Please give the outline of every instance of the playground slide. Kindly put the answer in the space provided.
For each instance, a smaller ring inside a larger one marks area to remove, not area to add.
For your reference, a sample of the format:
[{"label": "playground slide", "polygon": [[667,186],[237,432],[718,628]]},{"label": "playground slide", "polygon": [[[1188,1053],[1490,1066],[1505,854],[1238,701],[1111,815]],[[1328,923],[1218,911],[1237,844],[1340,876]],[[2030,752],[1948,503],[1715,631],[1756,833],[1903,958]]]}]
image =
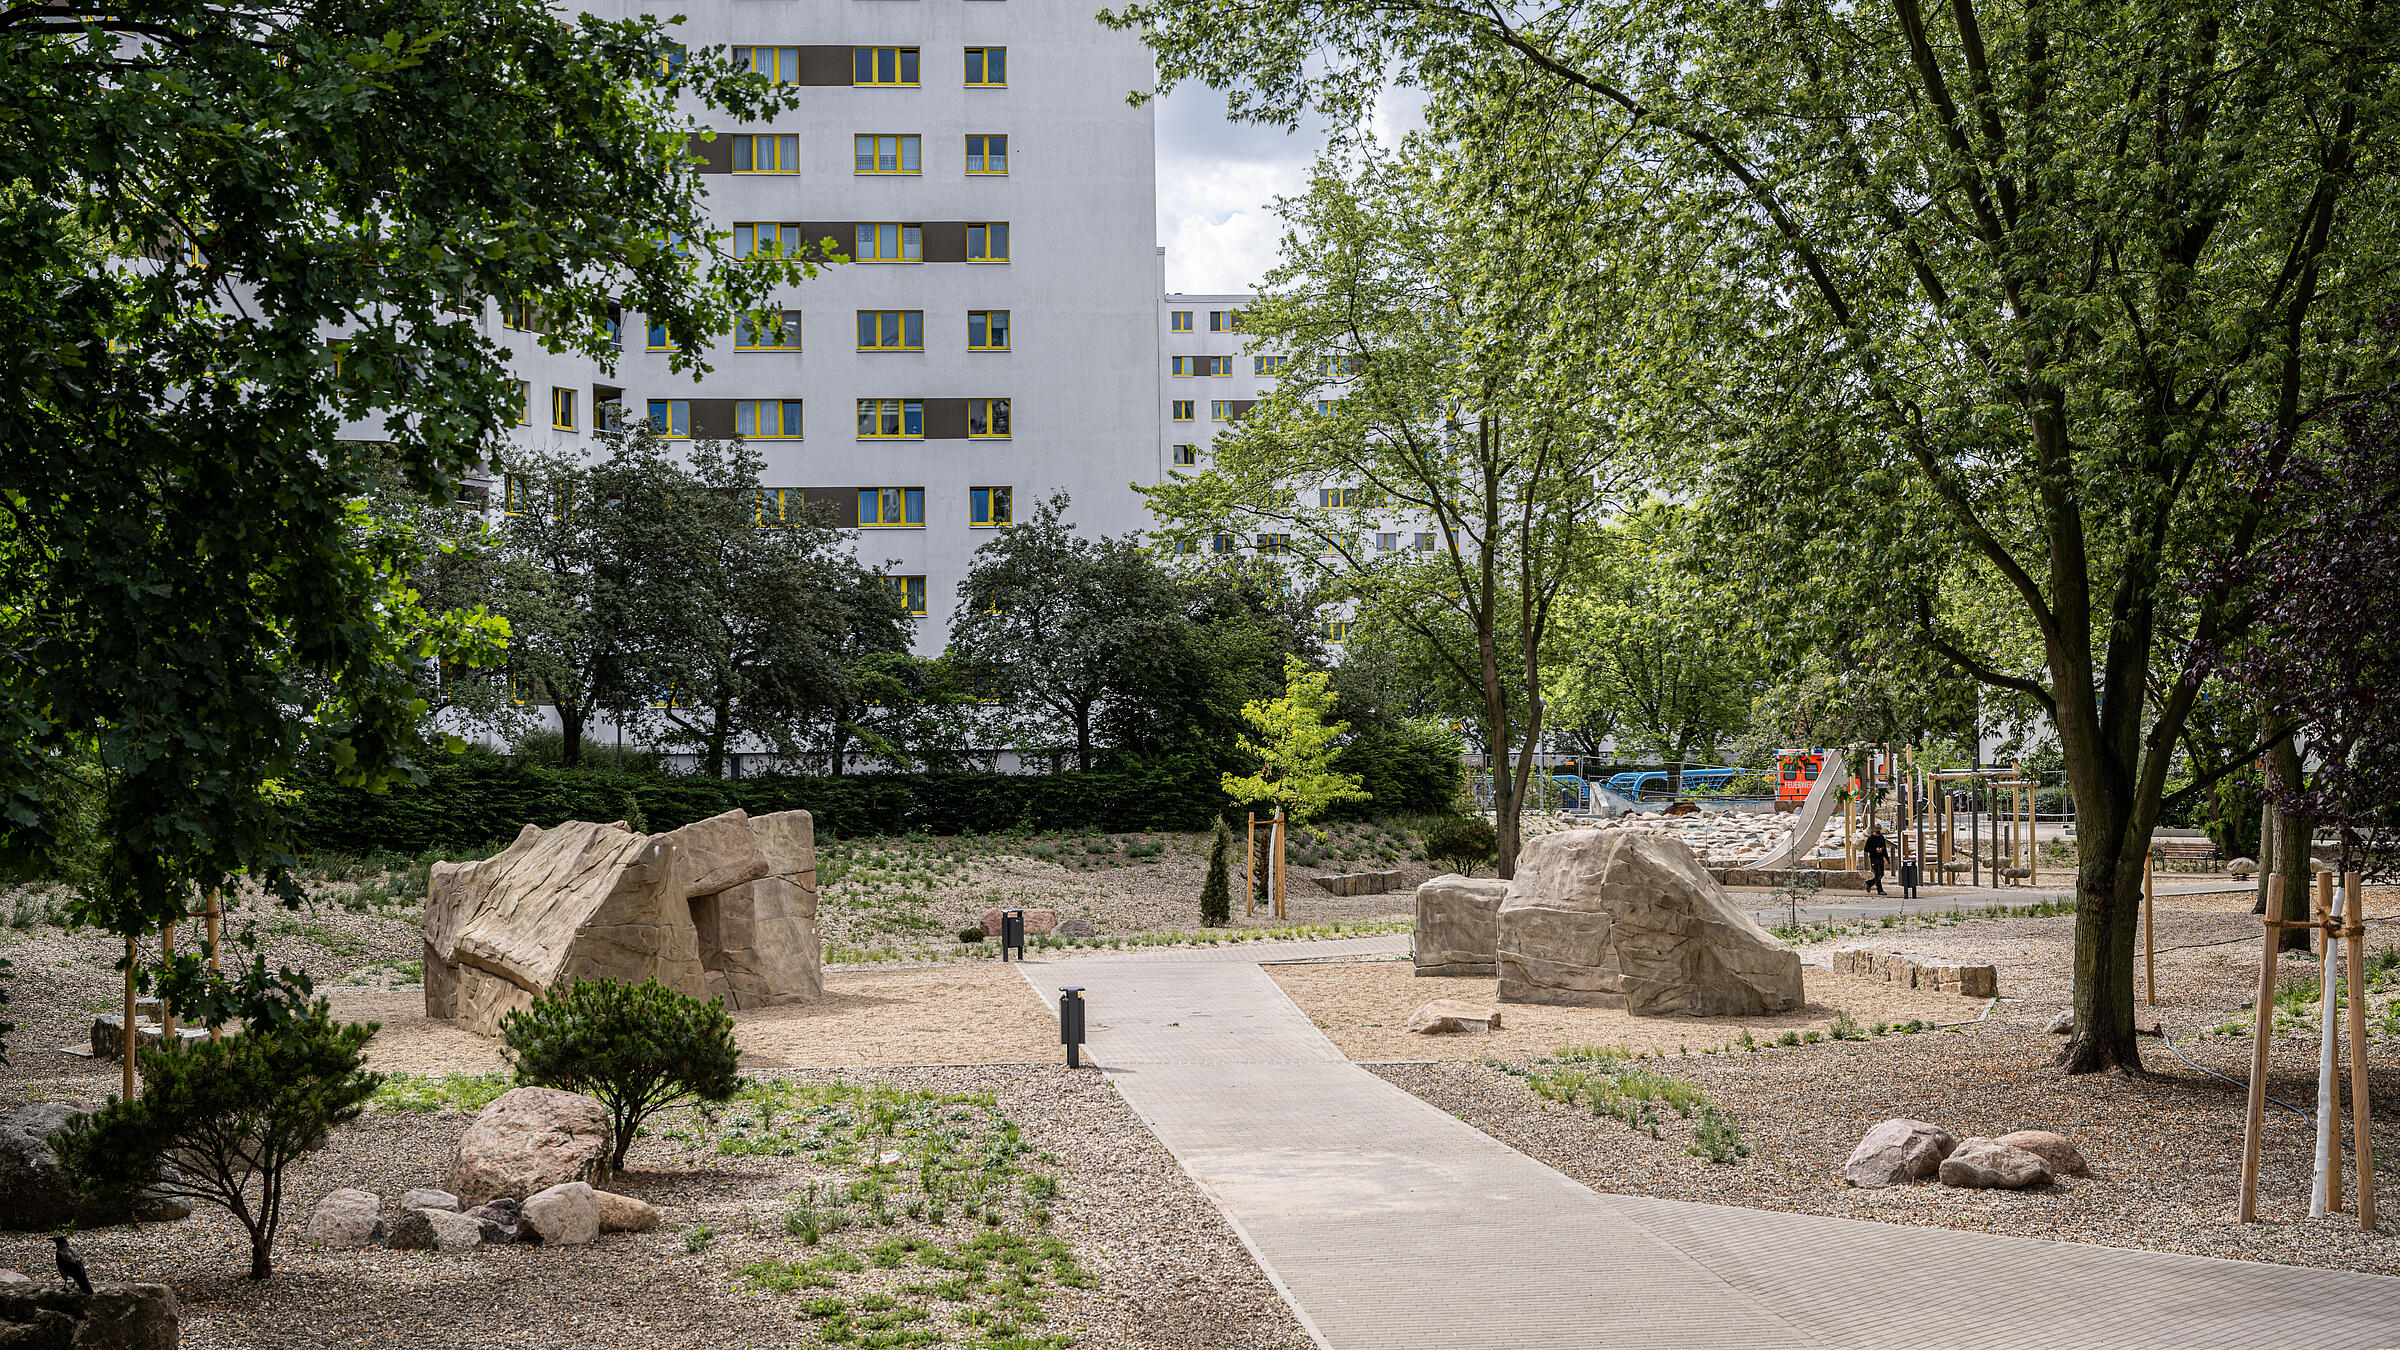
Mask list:
[{"label": "playground slide", "polygon": [[1838,750],[1829,750],[1825,756],[1816,779],[1798,813],[1799,822],[1787,845],[1751,866],[1759,871],[1790,868],[1799,860],[1812,854],[1824,829],[1840,808],[1840,788],[1849,778],[1846,762]]}]

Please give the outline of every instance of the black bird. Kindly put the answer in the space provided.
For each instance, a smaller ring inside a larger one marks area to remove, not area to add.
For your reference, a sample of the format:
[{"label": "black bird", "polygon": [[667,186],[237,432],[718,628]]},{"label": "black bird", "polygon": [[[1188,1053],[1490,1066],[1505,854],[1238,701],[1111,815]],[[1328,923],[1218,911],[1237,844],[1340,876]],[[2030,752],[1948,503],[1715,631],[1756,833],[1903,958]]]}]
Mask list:
[{"label": "black bird", "polygon": [[64,1234],[54,1234],[53,1239],[57,1246],[57,1265],[62,1277],[75,1285],[86,1295],[92,1294],[93,1290],[84,1262],[69,1244],[69,1238]]}]

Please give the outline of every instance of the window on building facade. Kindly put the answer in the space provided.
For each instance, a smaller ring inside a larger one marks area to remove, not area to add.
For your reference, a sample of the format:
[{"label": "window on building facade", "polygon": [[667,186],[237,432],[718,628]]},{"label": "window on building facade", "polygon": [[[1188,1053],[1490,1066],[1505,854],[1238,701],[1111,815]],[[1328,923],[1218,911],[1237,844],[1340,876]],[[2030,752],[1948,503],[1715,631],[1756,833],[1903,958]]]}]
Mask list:
[{"label": "window on building facade", "polygon": [[552,387],[552,425],[554,429],[572,431],[577,428],[577,390],[570,388]]},{"label": "window on building facade", "polygon": [[1232,402],[1228,400],[1216,400],[1211,402],[1211,416],[1213,421],[1225,421],[1230,419],[1231,415]]},{"label": "window on building facade", "polygon": [[886,576],[882,580],[909,615],[921,616],[927,613],[927,577],[921,576]]},{"label": "window on building facade", "polygon": [[530,424],[532,415],[531,392],[533,386],[529,380],[518,380],[520,393],[516,422],[521,425]]},{"label": "window on building facade", "polygon": [[1210,543],[1210,552],[1217,554],[1232,554],[1238,550],[1239,542],[1235,535],[1228,533],[1219,533],[1212,536]]},{"label": "window on building facade", "polygon": [[797,256],[801,247],[801,225],[789,222],[741,222],[734,225],[734,254],[737,258]]},{"label": "window on building facade", "polygon": [[1178,466],[1197,466],[1197,445],[1179,444],[1173,447],[1173,463]]},{"label": "window on building facade", "polygon": [[972,438],[1008,438],[1011,434],[1011,400],[1006,398],[968,400],[968,435]]},{"label": "window on building facade", "polygon": [[768,310],[746,314],[736,321],[735,346],[737,351],[797,351],[801,349],[801,310]]},{"label": "window on building facade", "polygon": [[1399,535],[1394,532],[1384,532],[1376,534],[1376,547],[1379,552],[1390,552],[1399,550]]},{"label": "window on building facade", "polygon": [[1007,136],[998,134],[973,134],[965,137],[966,172],[970,174],[1003,175],[1007,173]]},{"label": "window on building facade", "polygon": [[1175,421],[1194,421],[1195,400],[1172,400],[1171,405],[1171,419]]},{"label": "window on building facade", "polygon": [[659,78],[671,80],[679,77],[685,66],[689,54],[683,44],[672,42],[661,42],[656,51],[657,60],[656,73]]},{"label": "window on building facade", "polygon": [[1258,356],[1253,358],[1255,376],[1277,376],[1288,358],[1283,356]]},{"label": "window on building facade", "polygon": [[667,437],[681,438],[690,436],[690,400],[650,400],[647,405],[649,421],[657,434]]},{"label": "window on building facade", "polygon": [[1210,332],[1239,332],[1240,310],[1210,311]]},{"label": "window on building facade", "polygon": [[923,349],[923,311],[858,311],[857,316],[857,348],[862,351],[915,351]]},{"label": "window on building facade", "polygon": [[859,174],[917,174],[921,172],[919,136],[902,134],[859,134],[854,137],[855,172]]},{"label": "window on building facade", "polygon": [[1171,332],[1193,332],[1193,311],[1185,310],[1171,311]]},{"label": "window on building facade", "polygon": [[731,137],[731,171],[735,173],[794,173],[798,171],[798,134],[736,134]]},{"label": "window on building facade", "polygon": [[999,87],[1007,84],[1006,51],[1005,47],[970,47],[965,49],[965,84],[970,87]]},{"label": "window on building facade", "polygon": [[1009,225],[1004,222],[970,223],[967,228],[968,235],[967,258],[968,262],[1006,262],[1009,258]]},{"label": "window on building facade", "polygon": [[1190,376],[1198,374],[1199,362],[1204,358],[1178,355],[1170,358],[1171,375],[1179,377]]},{"label": "window on building facade", "polygon": [[799,81],[799,47],[763,47],[735,46],[732,50],[734,64],[741,69],[764,77],[772,83],[795,84]]},{"label": "window on building facade", "polygon": [[1383,494],[1376,488],[1352,487],[1320,489],[1320,508],[1339,509],[1380,509],[1384,504]]},{"label": "window on building facade", "polygon": [[856,227],[856,246],[852,260],[859,262],[922,262],[922,226],[912,223],[859,223]]},{"label": "window on building facade", "polygon": [[897,438],[921,438],[923,434],[923,402],[915,399],[859,399],[857,403],[858,437],[870,439]]},{"label": "window on building facade", "polygon": [[995,527],[1013,524],[1013,488],[1005,486],[991,487],[975,487],[970,489],[970,522],[972,526]]},{"label": "window on building facade", "polygon": [[1257,536],[1257,547],[1260,554],[1284,555],[1292,552],[1291,540],[1289,534],[1277,533],[1262,533]]},{"label": "window on building facade", "polygon": [[1325,640],[1336,642],[1345,642],[1351,630],[1351,620],[1326,620],[1321,626],[1321,634]]},{"label": "window on building facade", "polygon": [[883,487],[859,489],[859,522],[862,527],[883,528],[924,525],[924,489],[920,487]]},{"label": "window on building facade", "polygon": [[802,435],[802,401],[797,399],[763,399],[759,400],[740,400],[735,402],[735,433],[746,439],[799,439]]},{"label": "window on building facade", "polygon": [[1415,551],[1426,552],[1435,551],[1435,535],[1431,532],[1416,532],[1414,538]]},{"label": "window on building facade", "polygon": [[1008,350],[1010,346],[1010,310],[989,310],[985,311],[970,311],[968,315],[968,345],[971,350]]},{"label": "window on building facade", "polygon": [[854,86],[913,86],[919,84],[919,49],[914,47],[855,47],[853,51]]}]

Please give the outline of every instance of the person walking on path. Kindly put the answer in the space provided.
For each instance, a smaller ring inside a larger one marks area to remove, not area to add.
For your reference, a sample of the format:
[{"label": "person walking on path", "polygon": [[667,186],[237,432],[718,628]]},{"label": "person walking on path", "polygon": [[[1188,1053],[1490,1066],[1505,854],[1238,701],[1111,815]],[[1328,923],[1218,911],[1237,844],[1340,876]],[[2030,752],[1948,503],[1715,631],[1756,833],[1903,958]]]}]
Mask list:
[{"label": "person walking on path", "polygon": [[1871,869],[1870,888],[1879,895],[1889,894],[1885,891],[1882,881],[1889,852],[1889,844],[1878,823],[1871,824],[1869,832],[1863,844],[1863,854]]}]

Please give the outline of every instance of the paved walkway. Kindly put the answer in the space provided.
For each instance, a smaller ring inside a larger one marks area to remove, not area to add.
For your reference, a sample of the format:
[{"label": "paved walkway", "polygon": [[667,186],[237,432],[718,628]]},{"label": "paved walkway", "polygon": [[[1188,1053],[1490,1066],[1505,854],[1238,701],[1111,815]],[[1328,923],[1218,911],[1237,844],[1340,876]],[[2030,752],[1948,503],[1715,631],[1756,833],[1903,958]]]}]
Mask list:
[{"label": "paved walkway", "polygon": [[[1921,1350],[1929,1346],[2001,1350],[2303,1346],[2311,1350],[2372,1350],[2400,1345],[2400,1279],[1655,1200],[1593,1192],[1348,1063],[1258,967],[1260,961],[1333,954],[1330,943],[1029,962],[1019,970],[1049,1002],[1060,985],[1083,985],[1089,1002],[1090,1052],[1149,1126],[1215,1199],[1314,1336],[1331,1350],[1495,1350],[1716,1347],[1764,1350]],[[1382,949],[1390,938],[1338,945]]]},{"label": "paved walkway", "polygon": [[[1800,905],[1797,913],[1802,923],[1846,923],[1892,915],[1941,914],[1953,910],[1972,911],[2065,902],[2074,899],[2072,884],[2063,888],[2047,885],[1994,888],[1922,887],[1917,898],[1905,898],[1892,874],[1886,874],[1887,895],[1856,892],[1820,892],[1817,903]],[[1756,922],[1771,928],[1791,922],[1791,907],[1766,903],[1768,891],[1745,889],[1728,892]],[[2211,894],[2253,893],[2251,885],[2220,880],[2158,882],[2154,893],[2160,897]]]}]

